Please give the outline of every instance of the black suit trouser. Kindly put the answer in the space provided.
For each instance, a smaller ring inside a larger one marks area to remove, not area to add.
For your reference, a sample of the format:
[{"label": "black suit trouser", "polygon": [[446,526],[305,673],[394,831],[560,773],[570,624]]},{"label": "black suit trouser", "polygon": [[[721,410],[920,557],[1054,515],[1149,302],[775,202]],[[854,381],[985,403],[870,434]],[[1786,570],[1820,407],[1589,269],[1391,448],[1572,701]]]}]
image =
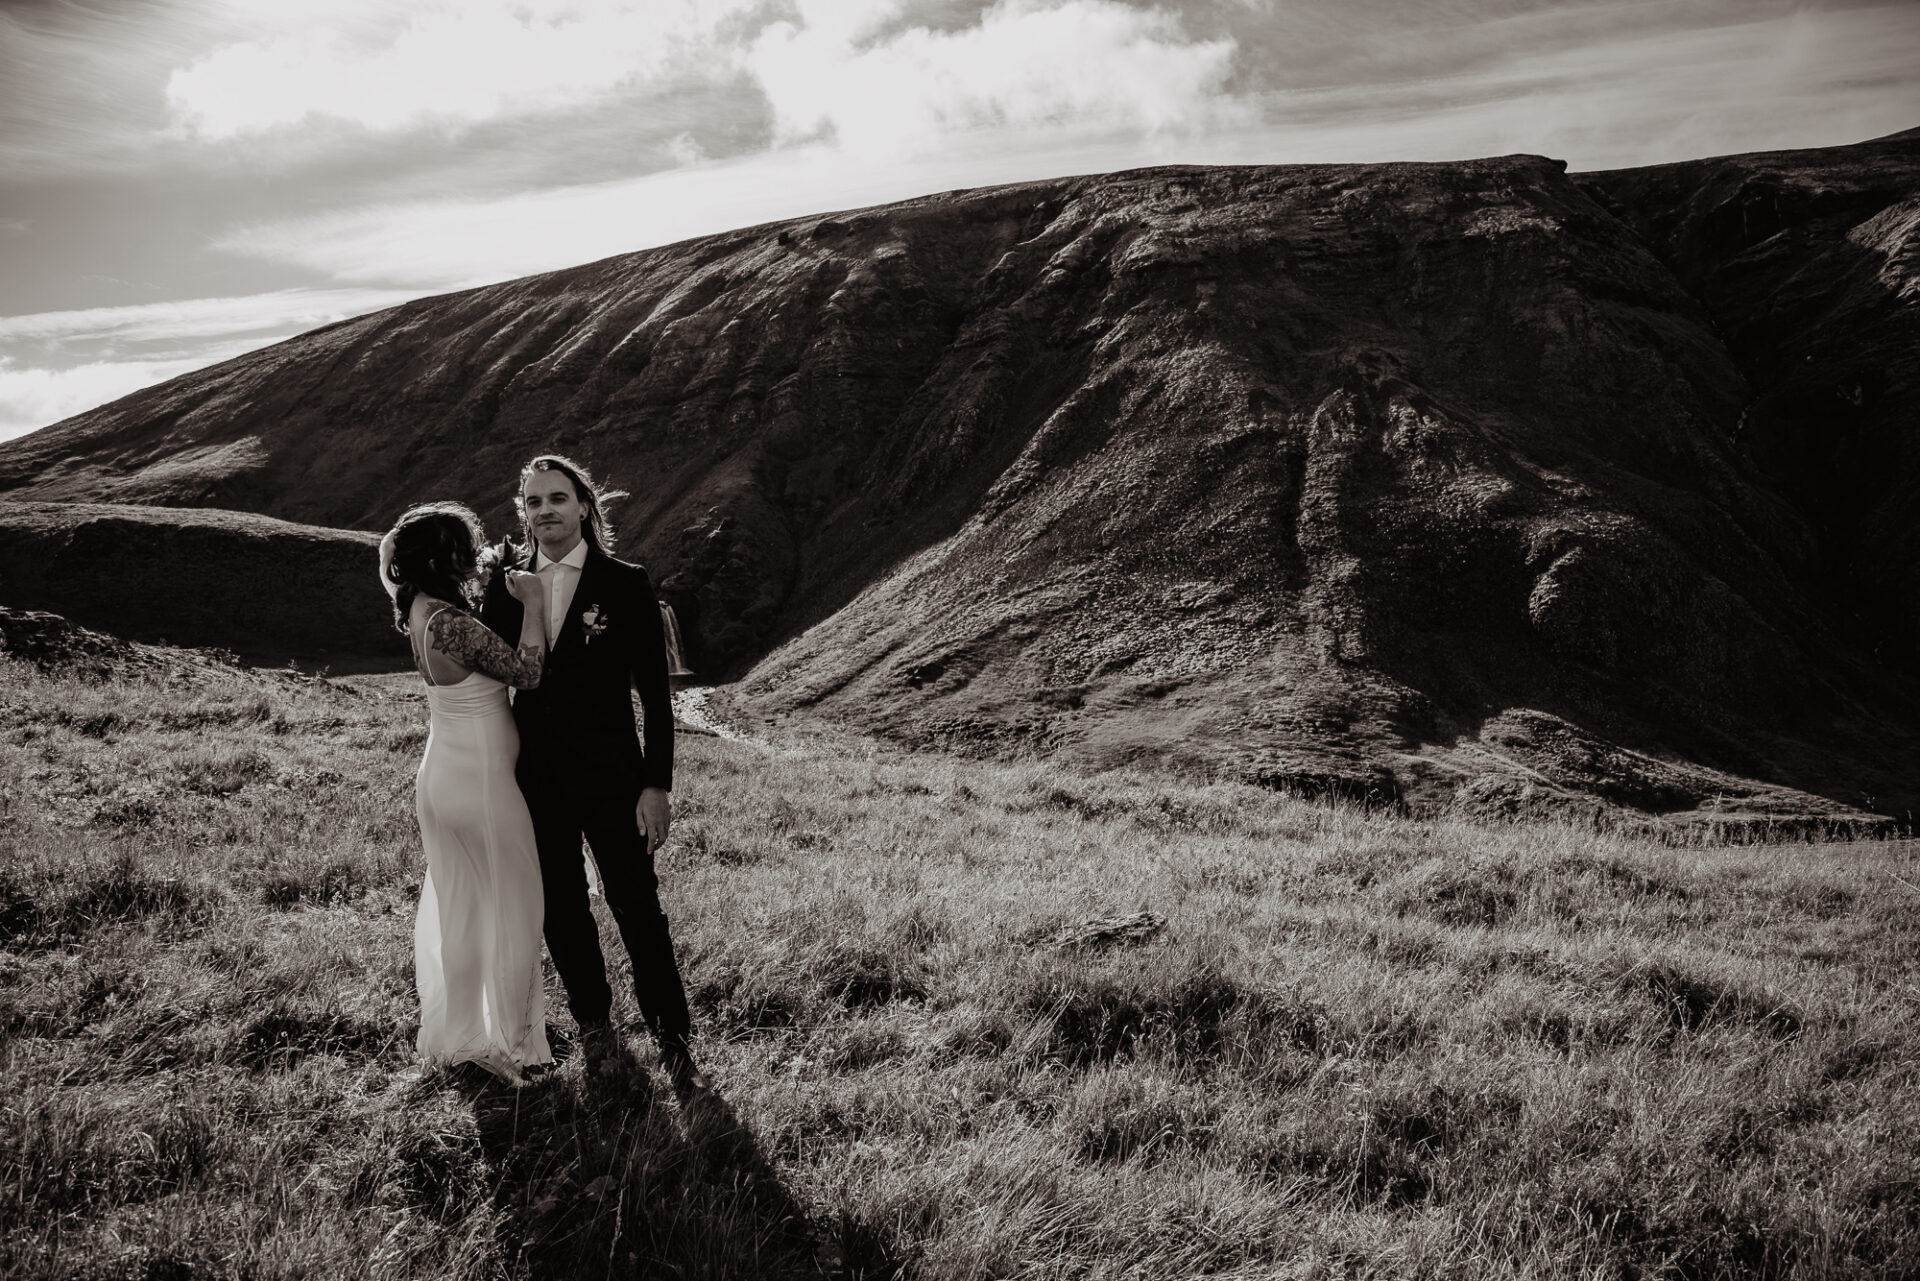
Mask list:
[{"label": "black suit trouser", "polygon": [[615,791],[580,793],[537,785],[523,786],[534,827],[544,886],[546,944],[567,993],[570,1010],[580,1025],[606,1021],[613,1003],[595,919],[590,909],[586,871],[581,850],[583,835],[595,859],[603,894],[630,958],[635,994],[641,1014],[657,1038],[686,1038],[691,1028],[689,1010],[670,935],[668,920],[660,905],[653,858],[638,828],[635,810],[638,795]]}]

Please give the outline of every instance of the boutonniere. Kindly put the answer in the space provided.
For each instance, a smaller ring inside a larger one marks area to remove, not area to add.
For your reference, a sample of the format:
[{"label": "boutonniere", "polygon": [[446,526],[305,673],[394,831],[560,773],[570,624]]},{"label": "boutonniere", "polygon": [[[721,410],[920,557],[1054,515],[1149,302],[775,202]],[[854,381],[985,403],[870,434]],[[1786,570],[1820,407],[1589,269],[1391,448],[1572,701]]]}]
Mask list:
[{"label": "boutonniere", "polygon": [[600,607],[596,604],[588,607],[581,617],[581,621],[586,642],[589,642],[601,634],[609,624],[601,615]]}]

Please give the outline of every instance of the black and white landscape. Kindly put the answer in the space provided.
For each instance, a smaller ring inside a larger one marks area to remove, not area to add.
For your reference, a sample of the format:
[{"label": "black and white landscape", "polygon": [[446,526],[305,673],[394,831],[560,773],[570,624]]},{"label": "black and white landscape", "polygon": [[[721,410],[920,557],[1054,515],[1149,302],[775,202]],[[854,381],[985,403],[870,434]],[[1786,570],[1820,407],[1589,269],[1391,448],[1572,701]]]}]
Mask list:
[{"label": "black and white landscape", "polygon": [[[1160,169],[968,192],[728,233],[344,321],[127,398],[0,448],[0,498],[182,509],[178,531],[144,509],[155,552],[129,559],[108,506],[0,509],[21,603],[114,631],[358,660],[396,647],[368,633],[378,595],[347,570],[366,542],[309,531],[329,575],[275,573],[296,530],[224,517],[233,553],[209,556],[208,507],[333,529],[378,530],[413,499],[454,496],[504,527],[518,459],[560,448],[635,495],[619,512],[624,542],[683,620],[692,663],[745,714],[806,712],[914,744],[1104,766],[1143,763],[1307,792],[1491,813],[1646,813],[1673,823],[1874,829],[1913,810],[1920,765],[1912,428],[1920,401],[1920,134],[1848,146],[1580,175],[1538,156],[1431,165]],[[167,554],[224,567],[167,611],[141,590]]]},{"label": "black and white landscape", "polygon": [[[854,6],[471,0],[413,11],[25,4],[0,11],[0,283],[0,447],[0,1273],[41,1277],[1892,1277],[1920,1272],[1920,858],[1920,128],[1920,24],[1909,7],[1329,6],[1050,0]],[[520,465],[553,450],[617,487],[618,554],[645,565],[684,642],[672,840],[657,860],[710,1092],[671,1095],[620,980],[616,1062],[591,1069],[550,975],[548,1021],[560,1066],[523,1089],[417,1061],[411,939],[422,865],[413,805],[427,702],[374,571],[378,536],[412,503],[453,498],[508,534]]]}]

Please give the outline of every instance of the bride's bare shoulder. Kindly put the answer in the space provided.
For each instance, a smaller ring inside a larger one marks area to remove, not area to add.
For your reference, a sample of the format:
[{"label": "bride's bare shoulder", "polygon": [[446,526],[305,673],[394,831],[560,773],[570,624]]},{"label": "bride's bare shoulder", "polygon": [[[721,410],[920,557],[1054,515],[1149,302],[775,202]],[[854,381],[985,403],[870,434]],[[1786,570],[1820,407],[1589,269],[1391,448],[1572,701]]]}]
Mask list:
[{"label": "bride's bare shoulder", "polygon": [[410,630],[418,632],[431,620],[446,612],[461,613],[454,606],[438,598],[421,593],[415,597],[411,605],[408,621]]}]

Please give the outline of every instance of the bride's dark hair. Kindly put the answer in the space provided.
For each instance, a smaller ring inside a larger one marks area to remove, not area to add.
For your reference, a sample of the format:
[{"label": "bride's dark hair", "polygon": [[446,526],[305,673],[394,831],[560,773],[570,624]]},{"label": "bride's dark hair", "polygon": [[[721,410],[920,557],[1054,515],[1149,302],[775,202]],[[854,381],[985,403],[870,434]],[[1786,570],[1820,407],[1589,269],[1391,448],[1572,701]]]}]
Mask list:
[{"label": "bride's dark hair", "polygon": [[393,527],[393,553],[384,573],[397,588],[393,600],[397,630],[408,633],[412,604],[423,593],[470,611],[477,601],[481,580],[478,574],[483,557],[489,554],[480,520],[469,508],[456,502],[440,502],[411,507]]}]

